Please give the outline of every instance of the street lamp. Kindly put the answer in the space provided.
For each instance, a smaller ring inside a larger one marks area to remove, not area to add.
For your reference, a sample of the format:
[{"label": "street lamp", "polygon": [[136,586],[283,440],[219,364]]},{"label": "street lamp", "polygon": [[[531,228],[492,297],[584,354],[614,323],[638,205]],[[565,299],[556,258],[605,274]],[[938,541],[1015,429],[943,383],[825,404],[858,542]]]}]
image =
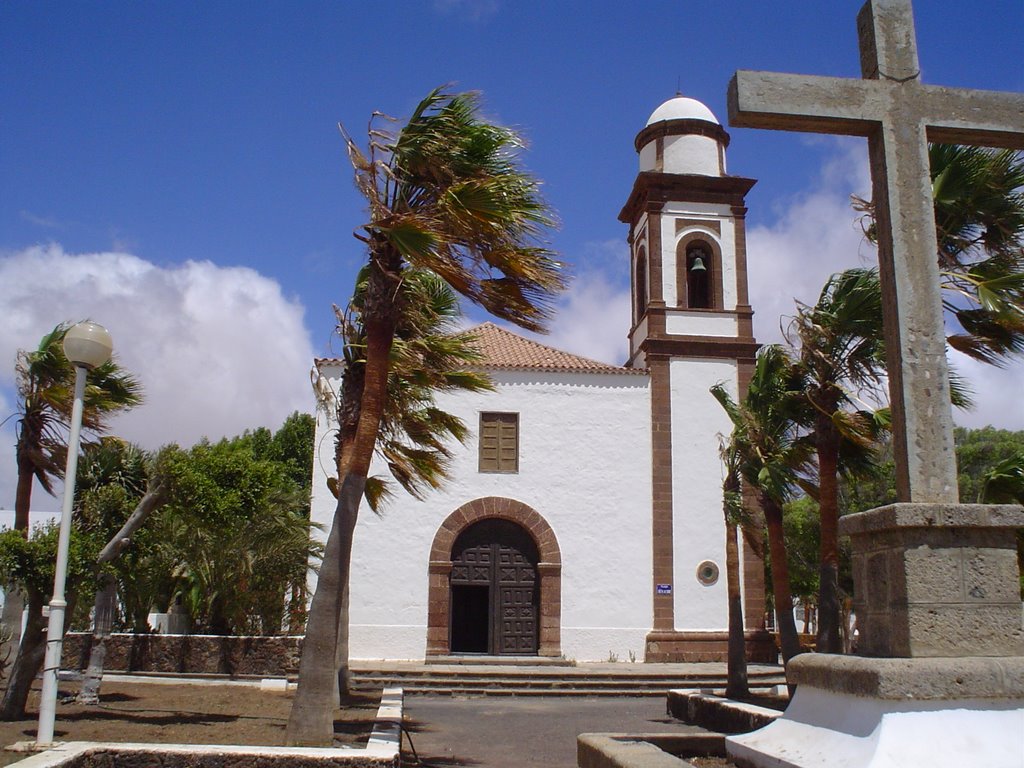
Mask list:
[{"label": "street lamp", "polygon": [[74,497],[84,398],[87,371],[109,361],[112,351],[111,336],[104,327],[89,321],[84,321],[73,326],[66,332],[63,344],[64,353],[75,368],[75,389],[69,439],[53,592],[50,606],[36,747],[52,746],[59,670],[61,657],[66,604],[65,588],[69,551],[71,520]]}]

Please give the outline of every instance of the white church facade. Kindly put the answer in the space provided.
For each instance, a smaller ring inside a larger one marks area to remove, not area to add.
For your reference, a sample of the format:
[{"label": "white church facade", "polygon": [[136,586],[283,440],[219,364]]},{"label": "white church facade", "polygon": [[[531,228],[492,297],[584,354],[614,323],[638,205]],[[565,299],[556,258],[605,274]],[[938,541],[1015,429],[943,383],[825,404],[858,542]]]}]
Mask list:
[{"label": "white church facade", "polygon": [[[721,382],[738,397],[752,373],[756,349],[746,283],[744,197],[755,181],[725,174],[727,134],[704,104],[679,96],[660,105],[636,139],[641,169],[619,219],[629,226],[633,307],[626,365],[620,367],[588,360],[529,340],[487,322],[476,330],[484,368],[493,379],[495,392],[439,394],[438,406],[462,418],[473,434],[456,451],[450,482],[421,501],[399,494],[380,518],[364,510],[357,526],[352,557],[350,654],[353,659],[427,659],[462,654],[557,657],[581,660],[703,661],[725,659],[727,614],[720,436],[730,433],[730,422],[708,390]],[[768,659],[771,643],[761,629],[764,611],[763,564],[745,547],[741,559],[749,655]],[[313,520],[328,528],[336,505],[327,485],[334,449],[333,414],[318,414],[312,509]],[[338,392],[343,368],[337,360],[316,360],[320,375]]]}]

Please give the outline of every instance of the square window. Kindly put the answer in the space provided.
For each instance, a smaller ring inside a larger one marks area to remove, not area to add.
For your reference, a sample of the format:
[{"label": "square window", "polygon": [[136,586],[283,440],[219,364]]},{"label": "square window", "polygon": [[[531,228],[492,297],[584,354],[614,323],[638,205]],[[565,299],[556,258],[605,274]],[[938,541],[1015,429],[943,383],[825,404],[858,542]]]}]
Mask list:
[{"label": "square window", "polygon": [[479,447],[479,472],[510,473],[518,473],[518,413],[505,413],[483,412],[480,416]]}]

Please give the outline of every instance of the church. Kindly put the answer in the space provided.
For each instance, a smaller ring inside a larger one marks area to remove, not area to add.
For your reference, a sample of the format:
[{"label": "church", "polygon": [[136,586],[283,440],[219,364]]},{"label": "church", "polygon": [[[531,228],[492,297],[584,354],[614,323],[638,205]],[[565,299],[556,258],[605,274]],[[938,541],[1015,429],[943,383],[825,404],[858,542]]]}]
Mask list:
[{"label": "church", "polygon": [[[730,421],[708,390],[720,382],[737,398],[752,375],[756,351],[747,286],[744,197],[756,181],[726,174],[727,133],[705,104],[679,95],[658,106],[634,141],[640,169],[618,218],[628,227],[632,300],[624,367],[601,363],[551,348],[487,322],[476,328],[483,368],[493,379],[495,392],[439,394],[437,405],[463,419],[472,434],[457,450],[448,484],[419,501],[400,493],[380,517],[363,510],[356,531],[352,558],[350,655],[352,659],[429,660],[461,655],[546,657],[583,661],[718,661],[726,659],[727,602],[720,438],[731,433]],[[767,660],[773,649],[762,631],[765,603],[763,562],[741,543],[741,572],[749,656]],[[335,503],[326,483],[333,461],[335,414],[318,414],[312,507],[313,520],[329,529]],[[343,368],[339,360],[317,359],[320,378],[338,392]]]}]

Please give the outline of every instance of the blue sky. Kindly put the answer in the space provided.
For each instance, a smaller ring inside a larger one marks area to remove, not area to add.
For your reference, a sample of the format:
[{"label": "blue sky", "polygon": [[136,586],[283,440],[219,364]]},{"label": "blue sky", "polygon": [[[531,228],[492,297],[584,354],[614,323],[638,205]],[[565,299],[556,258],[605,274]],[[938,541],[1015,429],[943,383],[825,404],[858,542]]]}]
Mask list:
[{"label": "blue sky", "polygon": [[[859,77],[855,22],[860,0],[770,3],[752,1],[607,3],[429,0],[388,4],[327,2],[7,2],[0,4],[0,304],[8,317],[0,334],[0,419],[13,408],[13,356],[61,319],[91,316],[111,328],[124,362],[144,376],[150,404],[120,424],[127,436],[151,445],[273,424],[296,407],[309,407],[309,356],[328,353],[332,302],[344,304],[363,254],[351,233],[362,222],[363,205],[354,190],[336,123],[360,136],[373,109],[401,118],[433,86],[448,82],[483,91],[489,115],[522,129],[531,144],[524,162],[540,179],[562,222],[552,241],[578,276],[551,337],[556,345],[619,363],[625,354],[626,228],[615,219],[637,172],[632,139],[658,104],[680,90],[706,103],[724,123],[726,84],[736,68]],[[846,202],[851,192],[867,194],[864,143],[734,128],[728,154],[730,172],[760,180],[748,198],[754,304],[760,340],[777,339],[779,319],[796,296],[810,302],[830,270],[871,261]],[[923,78],[928,83],[1013,91],[1024,90],[1024,3],[1019,0],[917,0],[916,17]],[[994,408],[960,421],[1024,428],[1019,365],[1001,374],[965,368]],[[14,502],[7,470],[0,468],[0,508]],[[0,438],[0,467],[13,438]]]}]

